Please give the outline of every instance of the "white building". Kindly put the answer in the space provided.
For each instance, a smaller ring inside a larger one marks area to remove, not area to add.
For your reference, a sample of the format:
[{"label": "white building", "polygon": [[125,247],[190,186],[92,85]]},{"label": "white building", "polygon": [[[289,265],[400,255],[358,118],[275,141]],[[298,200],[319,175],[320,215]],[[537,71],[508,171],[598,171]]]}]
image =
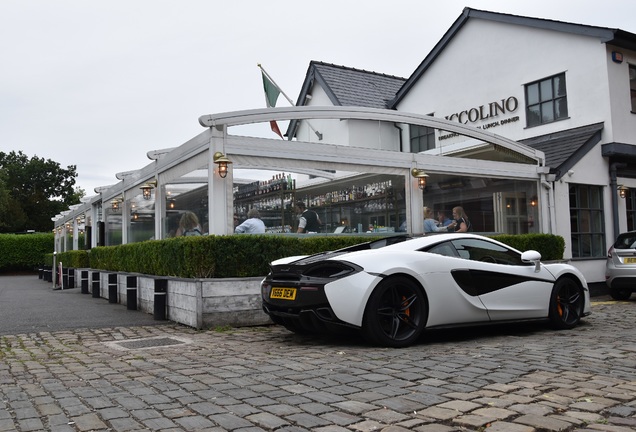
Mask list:
[{"label": "white building", "polygon": [[[483,226],[482,231],[527,232],[550,232],[563,236],[566,244],[565,257],[582,270],[590,282],[604,282],[604,263],[607,249],[619,232],[635,228],[636,217],[636,35],[620,30],[481,11],[467,8],[385,106],[403,112],[435,116],[474,126],[526,144],[545,153],[547,172],[537,176],[542,185],[537,196],[529,196],[521,191],[500,194],[506,208],[513,208],[519,222],[516,227],[498,221],[496,205],[486,193],[471,197],[468,189],[488,191],[490,179],[463,181],[458,175],[455,202],[460,201],[471,218],[477,218],[481,212],[494,213],[495,227]],[[298,103],[371,106],[383,100],[365,91],[365,78],[360,75],[373,73],[320,63],[312,63]],[[423,129],[411,131],[401,150],[427,154],[497,160],[495,148],[444,131]],[[454,200],[440,196],[432,198],[431,206],[447,206]],[[401,82],[401,78],[377,75],[386,81]],[[628,188],[625,199],[620,199],[617,188]],[[475,164],[474,175],[479,176],[479,164]],[[508,160],[503,151],[500,160]]]}]

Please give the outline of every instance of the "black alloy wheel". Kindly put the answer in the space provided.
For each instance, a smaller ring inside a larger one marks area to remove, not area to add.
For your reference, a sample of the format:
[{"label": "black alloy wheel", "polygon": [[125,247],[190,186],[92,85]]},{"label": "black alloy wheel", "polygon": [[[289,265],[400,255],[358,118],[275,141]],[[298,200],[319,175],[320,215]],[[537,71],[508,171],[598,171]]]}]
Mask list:
[{"label": "black alloy wheel", "polygon": [[365,339],[371,343],[383,346],[396,347],[405,347],[416,341],[425,327],[428,315],[428,302],[420,286],[409,278],[402,276],[394,276],[383,280],[376,288],[369,299],[365,312],[362,329],[362,333]]},{"label": "black alloy wheel", "polygon": [[555,284],[552,291],[549,310],[549,318],[553,327],[557,329],[570,329],[576,326],[580,322],[584,309],[584,297],[582,289],[577,282],[569,278],[560,278]]}]

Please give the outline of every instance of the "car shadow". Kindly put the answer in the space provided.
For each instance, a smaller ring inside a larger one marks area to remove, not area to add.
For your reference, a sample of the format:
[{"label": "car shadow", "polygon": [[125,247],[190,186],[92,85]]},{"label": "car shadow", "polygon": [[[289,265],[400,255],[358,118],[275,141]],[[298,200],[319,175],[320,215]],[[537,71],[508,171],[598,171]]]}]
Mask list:
[{"label": "car shadow", "polygon": [[[417,341],[410,348],[462,343],[474,343],[479,340],[506,337],[513,337],[517,338],[524,337],[540,336],[548,334],[551,336],[555,335],[570,336],[568,330],[560,331],[552,329],[548,322],[521,322],[517,323],[503,323],[447,328],[431,329],[425,330]],[[323,347],[330,347],[334,349],[341,350],[348,348],[387,348],[372,345],[365,341],[359,332],[355,331],[332,333],[296,334],[291,332],[288,334],[289,342],[295,345],[319,345]],[[592,325],[584,320],[572,331],[578,328],[585,328]]]}]

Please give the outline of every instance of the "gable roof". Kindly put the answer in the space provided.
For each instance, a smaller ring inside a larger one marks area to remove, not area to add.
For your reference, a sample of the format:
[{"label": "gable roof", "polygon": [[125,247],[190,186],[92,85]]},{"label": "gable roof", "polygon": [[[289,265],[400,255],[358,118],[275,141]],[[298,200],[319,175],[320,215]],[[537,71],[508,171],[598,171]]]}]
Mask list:
[{"label": "gable roof", "polygon": [[314,83],[318,83],[324,89],[334,106],[353,106],[373,108],[387,108],[387,102],[391,100],[406,81],[406,78],[399,77],[327,63],[311,61],[296,106],[304,105],[313,87]]},{"label": "gable roof", "polygon": [[[295,106],[304,106],[311,97],[311,92],[315,83],[319,84],[325,92],[334,106],[350,106],[386,109],[389,101],[394,98],[396,93],[406,82],[406,78],[389,75],[316,61],[311,61],[300,93]],[[291,140],[296,133],[299,122],[293,119],[290,123],[285,135]]]},{"label": "gable roof", "polygon": [[534,137],[528,139],[520,140],[519,142],[540,151],[544,152],[545,156],[545,164],[550,168],[550,172],[556,174],[556,180],[560,179],[566,173],[601,140],[601,132],[604,126],[603,122],[593,124]]},{"label": "gable roof", "polygon": [[516,25],[580,35],[596,38],[603,43],[630,50],[636,50],[636,34],[617,29],[585,25],[545,19],[528,17],[478,10],[466,7],[458,18],[399,90],[395,96],[388,104],[388,108],[394,109],[437,58],[469,19],[473,18]]}]

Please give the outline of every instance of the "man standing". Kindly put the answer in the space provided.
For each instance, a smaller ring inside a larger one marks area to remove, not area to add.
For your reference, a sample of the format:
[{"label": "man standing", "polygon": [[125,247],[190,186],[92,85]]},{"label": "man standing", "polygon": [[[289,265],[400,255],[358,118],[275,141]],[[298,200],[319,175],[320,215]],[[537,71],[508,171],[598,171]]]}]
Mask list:
[{"label": "man standing", "polygon": [[296,212],[300,213],[299,222],[297,233],[317,233],[319,230],[322,223],[318,215],[315,211],[306,209],[304,202],[298,201],[296,205]]}]

